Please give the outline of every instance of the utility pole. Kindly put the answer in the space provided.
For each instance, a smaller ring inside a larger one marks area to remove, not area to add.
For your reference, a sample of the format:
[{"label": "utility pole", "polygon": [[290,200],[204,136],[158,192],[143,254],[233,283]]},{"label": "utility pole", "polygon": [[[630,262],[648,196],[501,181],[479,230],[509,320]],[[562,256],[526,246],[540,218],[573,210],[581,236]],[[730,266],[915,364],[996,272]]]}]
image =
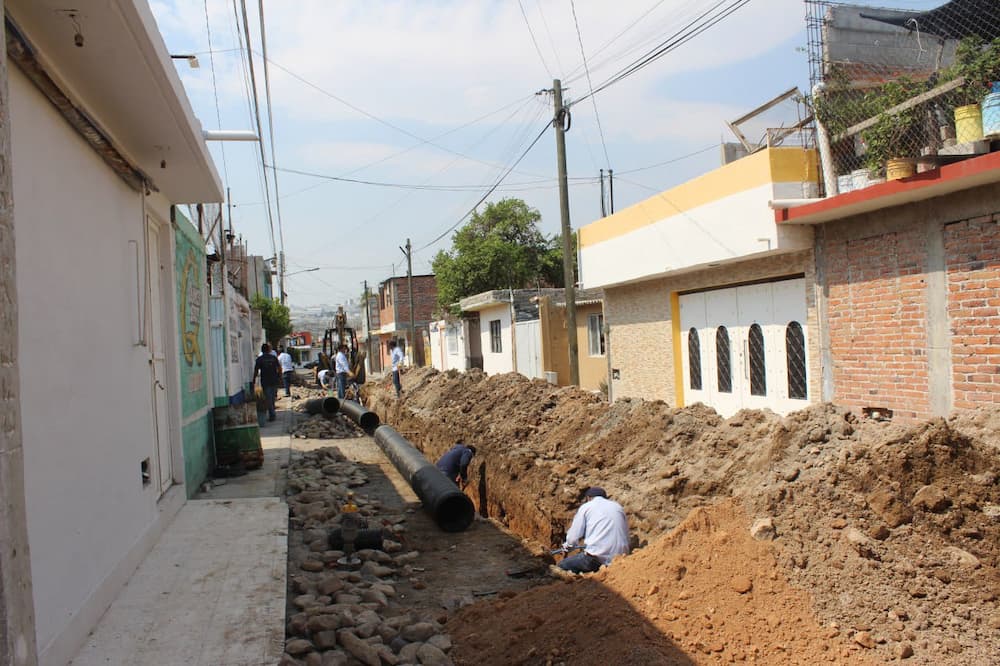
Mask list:
[{"label": "utility pole", "polygon": [[600,186],[601,208],[601,216],[602,218],[607,216],[606,207],[606,196],[605,191],[604,172],[603,167],[600,171]]},{"label": "utility pole", "polygon": [[415,328],[414,305],[412,275],[412,251],[410,238],[407,238],[405,249],[400,248],[406,257],[407,263],[408,296],[409,304],[409,339],[407,343],[410,350],[412,362],[416,365],[423,365],[417,359],[415,343]]},{"label": "utility pole", "polygon": [[614,202],[613,179],[613,170],[609,168],[608,172],[609,178],[609,205],[610,213],[614,215]]},{"label": "utility pole", "polygon": [[369,363],[369,367],[371,367],[371,360],[373,355],[372,346],[372,334],[370,320],[370,301],[369,290],[367,280],[364,280],[363,284],[364,288],[364,299],[366,331],[367,338],[366,339],[366,354]]},{"label": "utility pole", "polygon": [[565,140],[566,122],[569,112],[563,105],[561,81],[554,78],[553,85],[554,113],[553,125],[556,131],[556,139],[562,238],[563,246],[563,266],[565,289],[570,380],[570,385],[579,386],[579,369],[578,340],[576,322],[575,284],[573,266],[574,256],[569,213],[567,174]]}]

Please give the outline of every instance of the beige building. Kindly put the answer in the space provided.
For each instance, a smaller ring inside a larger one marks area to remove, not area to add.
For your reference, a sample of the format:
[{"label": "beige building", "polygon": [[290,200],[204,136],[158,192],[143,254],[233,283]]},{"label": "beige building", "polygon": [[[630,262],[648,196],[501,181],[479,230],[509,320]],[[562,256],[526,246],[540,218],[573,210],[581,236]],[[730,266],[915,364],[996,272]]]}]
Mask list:
[{"label": "beige building", "polygon": [[[606,342],[602,294],[600,290],[579,290],[576,295],[576,320],[580,387],[589,390],[604,390],[608,381],[608,358],[606,352]],[[569,385],[570,381],[566,306],[564,294],[552,296],[543,296],[536,299],[539,311],[541,365],[546,377],[552,379],[559,385]]]},{"label": "beige building", "polygon": [[815,196],[817,177],[815,152],[796,148],[770,148],[733,162],[580,229],[583,285],[604,289],[604,312],[610,333],[607,343],[611,380],[611,398],[630,397],[661,399],[678,406],[702,401],[727,416],[743,408],[770,408],[783,414],[805,406],[820,397],[819,352],[814,334],[817,322],[812,229],[775,223],[769,201]]}]

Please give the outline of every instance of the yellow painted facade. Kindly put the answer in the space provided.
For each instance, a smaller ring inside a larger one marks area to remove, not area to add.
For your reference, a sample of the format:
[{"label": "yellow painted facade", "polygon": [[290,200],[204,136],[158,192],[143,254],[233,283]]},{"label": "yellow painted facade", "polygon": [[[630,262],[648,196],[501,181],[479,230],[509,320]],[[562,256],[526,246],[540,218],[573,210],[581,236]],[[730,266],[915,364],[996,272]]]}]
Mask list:
[{"label": "yellow painted facade", "polygon": [[794,147],[769,148],[730,163],[708,173],[583,227],[579,230],[579,241],[582,248],[587,248],[674,216],[679,215],[731,195],[769,184],[786,183],[818,182],[818,158],[815,151]]}]

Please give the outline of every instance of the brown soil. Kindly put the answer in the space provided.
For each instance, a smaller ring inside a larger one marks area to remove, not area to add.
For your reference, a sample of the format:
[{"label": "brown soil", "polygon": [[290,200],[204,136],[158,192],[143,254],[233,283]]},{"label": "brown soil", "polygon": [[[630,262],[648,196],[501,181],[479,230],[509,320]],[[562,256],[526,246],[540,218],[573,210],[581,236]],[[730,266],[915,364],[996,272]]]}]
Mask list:
[{"label": "brown soil", "polygon": [[[594,394],[511,376],[414,370],[404,374],[404,398],[396,402],[388,385],[368,386],[374,409],[434,459],[459,437],[479,447],[470,491],[480,510],[528,540],[558,545],[585,486],[601,485],[626,508],[641,549],[597,575],[520,594],[511,600],[472,606],[450,622],[458,663],[716,663],[744,659],[766,663],[794,663],[884,661],[913,653],[910,663],[943,664],[1000,663],[1000,487],[998,481],[1000,411],[988,411],[909,426],[863,421],[832,405],[817,405],[784,418],[767,411],[744,411],[727,420],[701,404],[676,410],[661,402],[620,401],[610,407]],[[774,521],[774,541],[753,541],[750,524],[763,517]],[[748,577],[753,588],[742,595],[731,588],[735,575]]]}]

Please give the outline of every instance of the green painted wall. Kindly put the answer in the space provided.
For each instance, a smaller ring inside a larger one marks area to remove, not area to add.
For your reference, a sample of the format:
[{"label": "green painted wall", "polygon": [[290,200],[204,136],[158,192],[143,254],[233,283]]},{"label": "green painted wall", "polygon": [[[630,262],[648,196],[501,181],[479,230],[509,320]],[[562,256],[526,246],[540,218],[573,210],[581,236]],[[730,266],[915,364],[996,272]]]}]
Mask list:
[{"label": "green painted wall", "polygon": [[183,447],[185,463],[185,480],[189,497],[208,474],[212,452],[212,418],[201,413],[210,406],[207,333],[208,329],[206,259],[203,241],[192,223],[175,208],[175,266],[178,314],[180,362],[180,387],[183,430]]},{"label": "green painted wall", "polygon": [[187,495],[189,499],[196,494],[199,486],[207,477],[212,464],[213,434],[213,423],[211,411],[183,426],[182,433],[186,488]]}]

